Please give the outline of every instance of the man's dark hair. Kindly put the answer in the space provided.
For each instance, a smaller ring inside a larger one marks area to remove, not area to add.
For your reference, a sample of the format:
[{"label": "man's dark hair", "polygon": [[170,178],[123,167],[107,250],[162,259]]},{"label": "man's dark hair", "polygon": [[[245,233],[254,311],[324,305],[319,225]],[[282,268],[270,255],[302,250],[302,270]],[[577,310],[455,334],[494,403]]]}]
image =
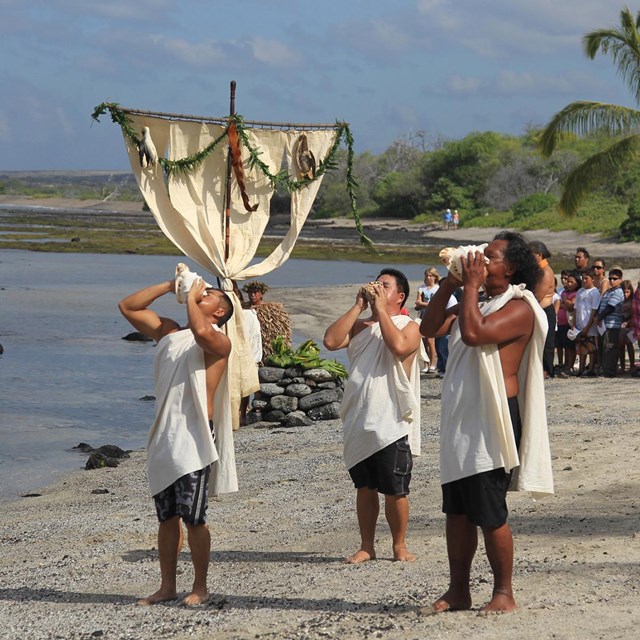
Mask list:
[{"label": "man's dark hair", "polygon": [[228,294],[222,290],[211,287],[206,289],[206,291],[217,291],[221,294],[220,299],[220,306],[225,310],[225,314],[220,318],[217,324],[218,328],[224,326],[233,315],[234,311],[233,305],[231,300]]},{"label": "man's dark hair", "polygon": [[593,266],[589,266],[584,270],[582,275],[585,276],[585,275],[591,277],[592,279],[596,277],[595,276],[596,272],[594,267]]},{"label": "man's dark hair", "polygon": [[[530,251],[535,254],[540,254],[544,259],[548,259],[552,256],[545,244],[541,241],[534,240],[534,241],[529,242],[528,246]],[[505,231],[501,233],[506,233]]]},{"label": "man's dark hair", "polygon": [[[542,272],[534,256],[534,252],[531,248],[531,242],[529,245],[522,235],[509,231],[504,231],[497,234],[493,239],[506,241],[507,245],[504,254],[504,258],[510,265],[516,269],[510,281],[511,284],[524,284],[528,290],[533,291],[542,276]],[[550,255],[545,245],[540,242],[541,247],[544,251],[534,250],[545,257],[545,252]]]},{"label": "man's dark hair", "polygon": [[583,253],[586,258],[589,259],[590,257],[589,251],[586,248],[582,247],[578,247],[575,252],[576,254],[579,253]]},{"label": "man's dark hair", "polygon": [[403,300],[400,309],[404,306],[406,302],[409,297],[410,289],[408,280],[406,276],[400,271],[396,269],[392,268],[384,268],[378,275],[376,279],[383,275],[389,275],[393,277],[396,281],[396,285],[399,291],[405,294],[404,300]]}]

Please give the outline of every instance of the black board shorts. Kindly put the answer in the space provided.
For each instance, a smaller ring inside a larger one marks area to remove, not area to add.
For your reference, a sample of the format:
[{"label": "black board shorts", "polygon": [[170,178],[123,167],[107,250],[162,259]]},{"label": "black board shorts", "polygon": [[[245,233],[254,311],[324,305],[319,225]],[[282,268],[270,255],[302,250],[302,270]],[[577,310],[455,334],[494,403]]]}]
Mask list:
[{"label": "black board shorts", "polygon": [[[442,511],[449,515],[466,515],[471,522],[477,526],[495,528],[502,526],[506,523],[508,512],[506,501],[506,496],[511,480],[511,474],[506,472],[504,468],[499,468],[470,476],[442,485],[443,502]],[[516,444],[519,450],[521,432],[521,425],[517,398],[508,398],[510,412]]]},{"label": "black board shorts", "polygon": [[356,489],[366,488],[377,491],[385,495],[396,496],[408,495],[413,464],[411,450],[408,441],[408,436],[404,436],[358,463],[348,470]]}]

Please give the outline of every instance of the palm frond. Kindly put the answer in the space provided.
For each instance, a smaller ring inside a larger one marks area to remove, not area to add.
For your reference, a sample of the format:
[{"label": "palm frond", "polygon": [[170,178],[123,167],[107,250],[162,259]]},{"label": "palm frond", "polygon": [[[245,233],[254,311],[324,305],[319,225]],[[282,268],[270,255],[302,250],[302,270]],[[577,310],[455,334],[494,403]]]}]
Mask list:
[{"label": "palm frond", "polygon": [[565,182],[564,189],[559,205],[561,212],[567,215],[574,215],[587,194],[600,184],[617,173],[621,167],[640,156],[640,134],[634,134],[612,145],[607,149],[592,156],[572,171]]},{"label": "palm frond", "polygon": [[620,18],[621,27],[594,30],[583,37],[583,47],[587,56],[593,60],[599,51],[605,55],[611,55],[617,68],[618,73],[633,94],[636,102],[640,103],[640,12],[635,20],[628,7],[621,11]]},{"label": "palm frond", "polygon": [[542,154],[549,157],[561,141],[571,136],[582,136],[592,133],[601,132],[613,137],[624,135],[634,134],[640,130],[640,110],[604,103],[588,101],[577,101],[568,105],[555,115],[541,133],[538,144]]}]

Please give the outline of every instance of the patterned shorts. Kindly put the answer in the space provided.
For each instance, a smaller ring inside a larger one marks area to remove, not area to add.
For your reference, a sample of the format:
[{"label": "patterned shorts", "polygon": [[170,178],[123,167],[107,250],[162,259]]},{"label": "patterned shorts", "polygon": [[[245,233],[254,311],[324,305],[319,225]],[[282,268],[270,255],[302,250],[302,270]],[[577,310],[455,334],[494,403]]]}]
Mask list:
[{"label": "patterned shorts", "polygon": [[208,490],[210,471],[210,465],[203,469],[183,476],[154,496],[155,503],[158,520],[164,522],[176,516],[180,516],[185,523],[193,525],[206,524],[206,515],[208,503]]}]

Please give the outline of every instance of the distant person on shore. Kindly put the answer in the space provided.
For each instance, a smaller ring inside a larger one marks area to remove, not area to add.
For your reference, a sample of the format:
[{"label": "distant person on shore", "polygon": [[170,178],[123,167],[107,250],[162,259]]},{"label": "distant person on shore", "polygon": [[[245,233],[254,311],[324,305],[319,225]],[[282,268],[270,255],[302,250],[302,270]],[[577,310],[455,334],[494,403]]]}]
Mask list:
[{"label": "distant person on shore", "polygon": [[569,338],[569,331],[575,327],[575,303],[578,292],[582,285],[582,281],[580,276],[577,271],[571,271],[567,276],[566,281],[566,285],[560,296],[560,307],[557,313],[557,322],[555,338],[555,345],[557,350],[558,356],[559,369],[556,374],[558,378],[566,378],[573,373],[576,355],[576,343]]},{"label": "distant person on shore", "polygon": [[621,287],[623,272],[617,268],[611,268],[608,276],[610,287],[602,296],[598,310],[597,320],[600,324],[600,331],[602,335],[602,352],[600,362],[604,377],[611,378],[616,377],[617,371],[619,348],[619,336],[622,323],[622,305],[624,301],[624,294]]},{"label": "distant person on shore", "polygon": [[584,271],[588,268],[589,264],[590,256],[589,252],[586,248],[582,247],[577,247],[574,258],[575,267],[580,277]]},{"label": "distant person on shore", "polygon": [[[546,317],[532,292],[540,277],[540,270],[523,237],[513,232],[500,232],[485,250],[462,259],[462,282],[451,273],[443,280],[421,323],[421,334],[429,336],[450,331],[450,357],[442,388],[440,439],[440,470],[450,575],[449,589],[429,607],[423,608],[422,614],[435,614],[450,610],[467,610],[471,608],[470,573],[478,542],[478,527],[482,529],[487,556],[494,576],[493,595],[481,610],[488,612],[506,612],[517,608],[512,589],[513,539],[507,520],[506,494],[510,487],[542,494],[554,493],[546,417],[545,397],[541,358],[547,327]],[[460,306],[448,314],[446,307],[449,296],[462,284],[464,291]],[[479,290],[484,286],[488,301],[479,305]]]},{"label": "distant person on shore", "polygon": [[598,289],[602,297],[605,291],[609,288],[609,281],[607,277],[606,270],[606,264],[604,259],[600,258],[596,258],[593,262],[593,268],[595,271],[594,284]]},{"label": "distant person on shore", "polygon": [[[424,284],[419,286],[418,289],[415,304],[415,308],[418,312],[418,319],[422,318],[430,300],[438,289],[440,276],[436,268],[430,267],[424,271]],[[429,361],[422,372],[432,377],[437,377],[436,363],[437,357],[434,338],[423,338],[424,345]]]},{"label": "distant person on shore", "polygon": [[[631,334],[630,338],[635,339],[640,349],[640,281],[638,281],[634,294],[632,302]],[[640,368],[637,368],[630,374],[634,377],[640,377]]]},{"label": "distant person on shore", "polygon": [[[421,339],[418,324],[401,313],[410,292],[406,275],[395,269],[382,269],[375,282],[359,288],[353,305],[325,331],[324,346],[331,351],[346,348],[349,361],[349,377],[345,386],[341,410],[344,433],[344,453],[345,463],[356,489],[356,508],[361,540],[360,549],[344,560],[350,565],[376,559],[375,532],[380,506],[379,493],[384,495],[385,515],[391,531],[393,558],[397,561],[414,561],[414,557],[405,544],[409,515],[409,487],[413,464],[412,455],[420,455],[420,376],[418,354]],[[370,317],[360,319],[360,315],[370,307]]]},{"label": "distant person on shore", "polygon": [[534,291],[536,297],[547,318],[548,327],[543,354],[543,369],[545,378],[554,378],[554,363],[556,316],[556,309],[554,305],[555,277],[553,270],[548,261],[551,255],[545,244],[540,241],[533,241],[529,243],[529,247],[542,271],[542,275]]},{"label": "distant person on shore", "polygon": [[459,225],[460,217],[459,219],[459,214],[458,210],[454,210],[453,215],[453,219],[454,231],[458,229]]},{"label": "distant person on shore", "polygon": [[629,363],[629,373],[635,372],[635,351],[633,343],[633,334],[631,330],[632,324],[632,308],[634,293],[633,283],[628,279],[622,281],[621,286],[624,296],[624,300],[622,304],[622,321],[619,339],[619,354],[620,370],[623,375],[626,370],[626,356],[628,353]]},{"label": "distant person on shore", "polygon": [[443,216],[444,226],[445,230],[449,230],[451,224],[453,219],[452,213],[450,209],[446,209],[446,210]]},{"label": "distant person on shore", "polygon": [[280,335],[284,338],[286,345],[290,347],[292,343],[292,326],[291,319],[283,304],[275,302],[265,302],[263,299],[270,287],[265,283],[255,280],[246,283],[241,290],[246,293],[250,304],[250,308],[254,310],[260,323],[262,343],[262,355],[264,360],[273,353],[273,340]]},{"label": "distant person on shore", "polygon": [[[252,307],[250,302],[244,300],[242,292],[240,291],[236,282],[233,282],[233,290],[241,304],[243,315],[243,326],[245,333],[245,338],[253,356],[253,359],[257,367],[261,366],[263,357],[261,324],[258,319],[256,310]],[[239,411],[240,411],[239,426],[246,426],[247,415],[249,408],[249,404],[250,396],[242,396]]]},{"label": "distant person on shore", "polygon": [[[575,328],[580,332],[576,340],[577,353],[579,357],[579,364],[578,375],[588,377],[596,377],[595,369],[597,361],[597,339],[598,335],[596,318],[601,295],[594,282],[596,272],[595,267],[590,267],[585,270],[582,279],[582,287],[578,290],[575,302]],[[587,356],[590,360],[587,369]]]},{"label": "distant person on shore", "polygon": [[214,398],[226,368],[231,346],[229,339],[220,329],[234,313],[232,303],[224,292],[208,287],[202,278],[196,278],[186,295],[188,325],[183,330],[175,320],[159,316],[148,307],[163,295],[175,292],[175,281],[171,280],[147,287],[128,296],[119,303],[119,310],[135,329],[158,342],[154,365],[156,394],[156,416],[149,433],[147,448],[147,467],[151,494],[154,498],[159,525],[158,536],[158,550],[161,574],[160,590],[141,600],[139,604],[152,604],[175,599],[177,595],[176,575],[178,558],[183,542],[182,520],[186,525],[195,576],[191,593],[182,600],[187,605],[203,604],[208,598],[207,576],[210,557],[210,535],[206,520],[209,482],[212,462],[233,459],[233,444],[230,440],[231,420],[227,420],[229,434],[213,423],[214,412],[223,401]]}]

